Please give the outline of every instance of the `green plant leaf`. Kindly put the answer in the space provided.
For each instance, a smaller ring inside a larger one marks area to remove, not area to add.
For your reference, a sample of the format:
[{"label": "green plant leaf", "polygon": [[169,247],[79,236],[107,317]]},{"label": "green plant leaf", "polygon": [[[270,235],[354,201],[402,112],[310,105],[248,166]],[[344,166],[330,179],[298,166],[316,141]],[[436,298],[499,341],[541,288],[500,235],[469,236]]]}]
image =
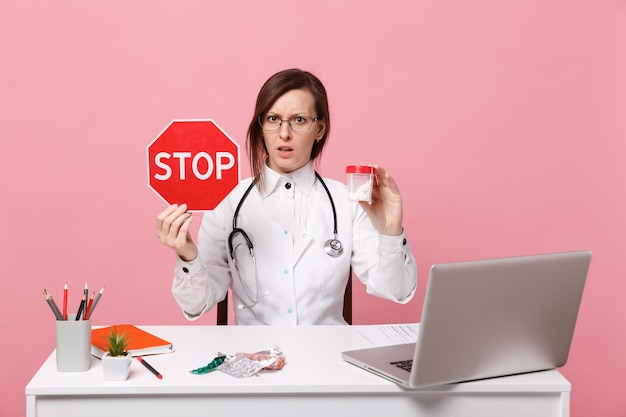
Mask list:
[{"label": "green plant leaf", "polygon": [[109,334],[102,337],[107,340],[107,350],[110,356],[116,357],[117,356],[123,356],[126,354],[129,343],[130,345],[130,340],[127,338],[126,333],[118,334],[116,327],[114,326],[109,330]]}]

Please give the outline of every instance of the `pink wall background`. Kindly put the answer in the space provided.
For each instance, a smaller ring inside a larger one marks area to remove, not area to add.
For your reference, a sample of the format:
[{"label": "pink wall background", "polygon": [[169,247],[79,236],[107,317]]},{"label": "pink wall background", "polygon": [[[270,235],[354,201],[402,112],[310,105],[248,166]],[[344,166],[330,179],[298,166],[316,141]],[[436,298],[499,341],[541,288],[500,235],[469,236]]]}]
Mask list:
[{"label": "pink wall background", "polygon": [[[366,297],[361,285],[355,289],[355,323],[417,322],[431,263],[590,248],[594,254],[569,363],[561,370],[572,383],[571,416],[626,416],[624,351],[626,347],[624,257],[626,246],[626,163],[626,4],[623,0],[425,1],[328,1],[298,5],[291,1],[108,1],[104,2],[0,0],[0,255],[2,347],[0,416],[24,415],[24,387],[54,347],[54,319],[40,292],[46,287],[60,301],[63,282],[68,282],[75,300],[86,280],[92,290],[107,286],[93,323],[187,324],[169,293],[174,257],[154,237],[154,218],[165,205],[146,185],[146,146],[173,119],[212,118],[242,145],[257,91],[269,74],[293,66],[313,71],[327,84],[334,125],[321,173],[343,180],[345,164],[377,162],[391,170],[405,197],[405,225],[420,265],[418,296],[404,307]],[[212,312],[197,323],[214,324]],[[250,175],[246,162],[241,175]]]}]

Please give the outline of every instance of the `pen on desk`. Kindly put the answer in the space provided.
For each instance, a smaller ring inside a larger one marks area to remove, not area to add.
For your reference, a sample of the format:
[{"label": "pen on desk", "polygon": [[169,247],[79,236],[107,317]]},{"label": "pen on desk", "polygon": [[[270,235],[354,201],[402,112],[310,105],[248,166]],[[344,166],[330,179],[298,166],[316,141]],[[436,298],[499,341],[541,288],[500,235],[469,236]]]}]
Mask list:
[{"label": "pen on desk", "polygon": [[61,313],[55,303],[53,299],[49,294],[45,288],[43,292],[45,298],[47,302],[54,314],[57,320],[63,320],[63,317]]},{"label": "pen on desk", "polygon": [[89,319],[93,313],[99,300],[103,293],[104,289],[104,287],[102,287],[98,294],[97,294],[95,299],[94,299],[93,303],[89,312],[89,315],[85,318]]},{"label": "pen on desk", "polygon": [[137,357],[137,358],[142,365],[143,365],[158,378],[161,379],[163,378],[161,374],[149,364],[140,356]]},{"label": "pen on desk", "polygon": [[64,286],[63,297],[63,320],[67,320],[67,313],[68,293],[68,286],[66,282]]}]

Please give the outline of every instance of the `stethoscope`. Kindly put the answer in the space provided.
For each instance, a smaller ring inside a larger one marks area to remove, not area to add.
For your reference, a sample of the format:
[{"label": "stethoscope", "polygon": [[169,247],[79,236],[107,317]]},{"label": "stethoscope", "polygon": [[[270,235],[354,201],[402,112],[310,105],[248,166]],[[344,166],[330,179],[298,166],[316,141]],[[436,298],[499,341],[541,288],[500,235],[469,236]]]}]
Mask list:
[{"label": "stethoscope", "polygon": [[[235,237],[241,236],[247,247],[254,265],[256,286],[256,293],[254,297],[249,294],[241,278],[240,279],[241,285],[247,297],[251,302],[250,304],[238,304],[238,308],[249,308],[253,307],[261,301],[270,292],[266,290],[263,295],[259,296],[259,280],[254,253],[252,241],[243,229],[237,227],[237,217],[244,202],[255,185],[255,181],[252,182],[244,193],[237,206],[233,216],[233,229],[228,238],[228,244],[230,255],[233,260],[238,273],[239,273],[238,263],[235,254],[237,249],[242,243],[234,243]],[[315,176],[323,187],[329,199],[332,209],[334,226],[333,231],[333,237],[325,242],[324,247],[326,253],[332,257],[337,257],[341,255],[343,251],[343,245],[338,239],[338,226],[336,210],[332,196],[327,186],[319,174],[315,171]]]}]

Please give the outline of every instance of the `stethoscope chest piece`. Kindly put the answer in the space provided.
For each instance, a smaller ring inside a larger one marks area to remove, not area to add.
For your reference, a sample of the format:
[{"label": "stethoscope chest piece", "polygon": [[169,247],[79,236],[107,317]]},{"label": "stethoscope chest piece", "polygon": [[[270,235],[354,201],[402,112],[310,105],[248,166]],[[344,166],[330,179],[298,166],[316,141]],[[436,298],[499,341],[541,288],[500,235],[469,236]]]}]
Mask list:
[{"label": "stethoscope chest piece", "polygon": [[325,252],[329,255],[333,257],[337,257],[340,256],[343,251],[343,245],[338,239],[334,238],[326,241],[324,246]]}]

